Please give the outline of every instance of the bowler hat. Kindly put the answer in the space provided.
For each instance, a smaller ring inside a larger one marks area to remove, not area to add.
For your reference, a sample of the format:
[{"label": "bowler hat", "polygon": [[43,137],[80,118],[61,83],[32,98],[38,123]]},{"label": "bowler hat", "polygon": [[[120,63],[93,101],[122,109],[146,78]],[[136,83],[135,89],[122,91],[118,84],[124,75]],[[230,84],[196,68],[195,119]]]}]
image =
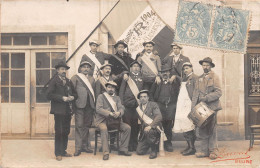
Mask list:
[{"label": "bowler hat", "polygon": [[124,47],[125,48],[129,47],[128,46],[123,40],[119,40],[114,46],[114,48],[117,48],[119,44],[122,44]]},{"label": "bowler hat", "polygon": [[100,68],[101,71],[104,67],[108,66],[112,67],[114,65],[107,63],[103,64]]},{"label": "bowler hat", "polygon": [[91,40],[90,42],[89,40],[89,45],[95,44],[99,46],[100,45],[102,44],[98,41],[96,40]]},{"label": "bowler hat", "polygon": [[145,41],[144,43],[143,41],[143,46],[145,46],[147,44],[152,44],[154,47],[155,43],[156,42],[150,41]]},{"label": "bowler hat", "polygon": [[204,59],[199,61],[200,65],[202,65],[203,61],[204,62],[210,63],[212,67],[215,67],[215,64],[213,63],[211,58],[209,57],[208,57],[204,58]]},{"label": "bowler hat", "polygon": [[183,62],[182,68],[184,68],[184,66],[188,66],[192,67],[192,64],[189,62],[185,62],[184,64]]},{"label": "bowler hat", "polygon": [[110,81],[105,84],[106,88],[108,85],[114,86],[116,89],[117,85],[115,82],[111,81]]},{"label": "bowler hat", "polygon": [[63,61],[59,62],[56,66],[55,64],[55,69],[57,69],[61,67],[65,67],[67,70],[71,68],[70,67],[66,65],[67,64]]},{"label": "bowler hat", "polygon": [[90,65],[88,66],[92,67],[91,63],[87,61],[81,61],[79,68],[80,67],[84,65]]},{"label": "bowler hat", "polygon": [[149,91],[147,90],[142,90],[138,93],[137,98],[140,99],[140,94],[145,93],[149,94]]},{"label": "bowler hat", "polygon": [[142,65],[137,61],[133,61],[130,65],[131,68],[134,64],[138,64],[141,69]]},{"label": "bowler hat", "polygon": [[180,48],[180,49],[184,48],[182,46],[174,42],[171,44],[171,47],[176,46]]},{"label": "bowler hat", "polygon": [[163,66],[160,72],[170,71],[172,68],[168,66]]}]

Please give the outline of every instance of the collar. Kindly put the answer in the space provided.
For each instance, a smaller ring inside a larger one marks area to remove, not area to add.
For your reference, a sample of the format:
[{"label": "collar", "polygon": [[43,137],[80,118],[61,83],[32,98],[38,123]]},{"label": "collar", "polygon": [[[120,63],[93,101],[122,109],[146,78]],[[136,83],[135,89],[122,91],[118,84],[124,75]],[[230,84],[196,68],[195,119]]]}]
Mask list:
[{"label": "collar", "polygon": [[140,73],[136,73],[133,72],[131,73],[136,76]]},{"label": "collar", "polygon": [[97,53],[93,53],[90,49],[89,53],[95,55]]},{"label": "collar", "polygon": [[66,80],[66,77],[61,77],[63,76],[58,75],[61,80]]},{"label": "collar", "polygon": [[115,96],[115,92],[113,95],[109,95],[109,96],[114,97]]},{"label": "collar", "polygon": [[119,56],[123,57],[124,55],[124,51],[121,55],[119,52],[115,53]]},{"label": "collar", "polygon": [[107,76],[103,76],[108,82],[110,77],[111,76],[105,77]]},{"label": "collar", "polygon": [[187,75],[187,77],[191,76],[193,73],[192,71],[191,73]]},{"label": "collar", "polygon": [[150,57],[153,53],[152,52],[150,53],[145,52],[145,55]]}]

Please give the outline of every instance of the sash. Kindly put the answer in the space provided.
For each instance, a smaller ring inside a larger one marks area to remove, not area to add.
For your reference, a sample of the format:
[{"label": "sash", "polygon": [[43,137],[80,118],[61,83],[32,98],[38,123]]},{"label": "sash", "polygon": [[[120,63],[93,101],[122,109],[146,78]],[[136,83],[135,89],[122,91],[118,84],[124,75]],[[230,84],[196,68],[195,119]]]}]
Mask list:
[{"label": "sash", "polygon": [[88,91],[91,95],[95,103],[95,100],[94,91],[92,87],[92,86],[89,81],[87,77],[83,74],[82,73],[78,73],[77,75]]},{"label": "sash", "polygon": [[127,65],[126,65],[124,61],[115,55],[111,55],[116,59],[129,71],[129,69]]},{"label": "sash", "polygon": [[155,75],[158,75],[158,71],[156,65],[155,67],[154,63],[150,60],[151,59],[146,56],[142,56],[141,58],[143,61]]},{"label": "sash", "polygon": [[139,98],[138,100],[137,96],[139,92],[139,90],[136,84],[132,79],[130,76],[127,82],[129,87],[136,99],[139,105]]},{"label": "sash", "polygon": [[96,81],[99,75],[99,71],[101,66],[101,64],[97,58],[91,54],[88,54],[88,57],[93,61],[95,65],[93,73],[94,80],[95,79]]},{"label": "sash", "polygon": [[117,111],[117,107],[116,102],[112,99],[110,95],[109,96],[107,92],[104,92],[103,94],[105,98],[115,113]]}]

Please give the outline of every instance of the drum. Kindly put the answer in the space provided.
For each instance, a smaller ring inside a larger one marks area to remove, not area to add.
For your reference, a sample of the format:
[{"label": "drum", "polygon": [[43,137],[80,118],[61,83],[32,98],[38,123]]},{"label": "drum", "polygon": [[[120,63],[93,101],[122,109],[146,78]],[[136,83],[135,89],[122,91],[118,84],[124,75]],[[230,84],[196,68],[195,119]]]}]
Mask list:
[{"label": "drum", "polygon": [[214,115],[214,111],[209,108],[208,107],[205,102],[201,102],[195,106],[191,111],[188,116],[189,119],[192,120],[195,125],[199,127],[203,127],[207,125],[207,124],[211,119]]}]

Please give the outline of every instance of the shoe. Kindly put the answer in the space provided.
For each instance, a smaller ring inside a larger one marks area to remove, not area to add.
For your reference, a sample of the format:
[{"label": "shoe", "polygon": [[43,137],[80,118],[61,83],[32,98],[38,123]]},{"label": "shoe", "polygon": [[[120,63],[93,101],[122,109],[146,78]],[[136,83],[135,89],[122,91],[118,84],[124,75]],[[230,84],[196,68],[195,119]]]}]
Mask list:
[{"label": "shoe", "polygon": [[212,152],[211,152],[209,156],[210,159],[213,160],[217,159],[217,157],[218,157],[216,153]]},{"label": "shoe", "polygon": [[155,159],[157,156],[157,152],[151,152],[149,158],[150,159]]},{"label": "shoe", "polygon": [[105,154],[103,157],[103,160],[109,160],[109,154]]},{"label": "shoe", "polygon": [[56,160],[59,161],[63,160],[62,159],[62,156],[56,156]]},{"label": "shoe", "polygon": [[199,158],[208,157],[209,155],[210,154],[206,154],[202,152],[198,152],[194,154],[197,156],[195,157]]},{"label": "shoe", "polygon": [[93,153],[93,150],[87,148],[85,149],[81,149],[81,152],[92,153]]},{"label": "shoe", "polygon": [[117,147],[114,146],[116,145],[111,145],[111,147],[110,145],[111,151],[118,151]]},{"label": "shoe", "polygon": [[127,151],[119,151],[119,155],[129,156],[133,155],[129,152]]},{"label": "shoe", "polygon": [[164,147],[167,152],[173,152],[173,147],[171,141],[167,141],[166,140],[165,145]]},{"label": "shoe", "polygon": [[82,153],[79,151],[78,151],[74,153],[74,156],[78,156]]},{"label": "shoe", "polygon": [[195,146],[194,145],[195,141],[191,140],[189,140],[188,143],[190,147],[188,150],[183,152],[182,154],[183,156],[194,155],[196,152]]},{"label": "shoe", "polygon": [[182,154],[190,149],[190,145],[187,139],[186,141],[188,145],[185,149],[181,151],[181,155]]},{"label": "shoe", "polygon": [[65,157],[72,157],[72,155],[66,152],[64,155],[61,156]]}]

